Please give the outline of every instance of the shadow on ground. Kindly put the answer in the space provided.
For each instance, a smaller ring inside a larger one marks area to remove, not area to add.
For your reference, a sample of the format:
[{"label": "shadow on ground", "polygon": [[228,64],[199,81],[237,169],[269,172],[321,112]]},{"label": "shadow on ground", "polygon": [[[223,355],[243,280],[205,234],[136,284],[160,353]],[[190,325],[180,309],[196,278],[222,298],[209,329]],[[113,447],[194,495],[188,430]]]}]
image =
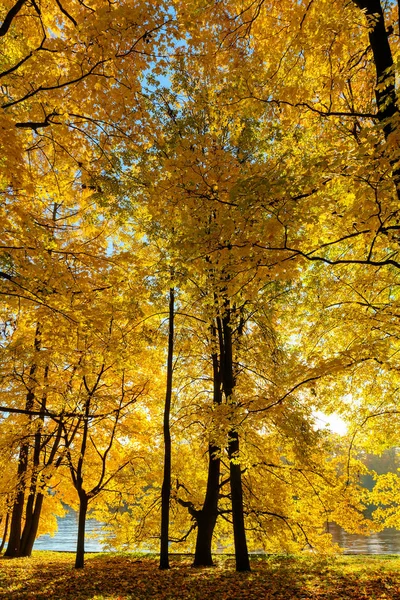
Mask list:
[{"label": "shadow on ground", "polygon": [[252,560],[252,573],[235,574],[233,560],[219,560],[216,567],[209,569],[192,569],[189,559],[172,558],[170,571],[159,571],[156,559],[124,556],[94,555],[87,557],[84,570],[73,569],[74,555],[58,555],[54,553],[38,552],[30,559],[0,559],[0,598],[10,600],[46,600],[50,598],[56,600],[202,600],[209,599],[215,600],[291,600],[313,598],[324,600],[400,600],[400,559],[382,560],[377,559],[354,560],[343,558],[326,560],[309,558],[303,559],[284,557],[276,557]]}]

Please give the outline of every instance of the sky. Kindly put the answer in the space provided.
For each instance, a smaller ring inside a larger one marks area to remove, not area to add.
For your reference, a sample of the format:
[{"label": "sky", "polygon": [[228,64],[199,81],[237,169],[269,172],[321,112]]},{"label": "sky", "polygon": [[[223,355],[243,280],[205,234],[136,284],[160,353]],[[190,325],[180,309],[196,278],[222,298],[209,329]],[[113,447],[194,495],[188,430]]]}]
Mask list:
[{"label": "sky", "polygon": [[345,435],[347,432],[347,426],[344,420],[338,415],[334,413],[327,415],[321,411],[315,411],[314,415],[316,419],[317,427],[321,429],[328,427],[331,431],[340,435]]}]

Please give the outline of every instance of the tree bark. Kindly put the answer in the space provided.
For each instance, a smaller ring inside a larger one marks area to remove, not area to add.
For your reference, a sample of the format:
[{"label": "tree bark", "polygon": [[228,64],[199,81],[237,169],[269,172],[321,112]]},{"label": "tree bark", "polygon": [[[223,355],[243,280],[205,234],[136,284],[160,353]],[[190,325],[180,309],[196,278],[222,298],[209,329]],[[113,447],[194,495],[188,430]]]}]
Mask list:
[{"label": "tree bark", "polygon": [[[22,521],[25,498],[26,482],[26,477],[28,468],[29,454],[29,442],[23,441],[20,448],[17,471],[17,478],[18,484],[17,493],[13,505],[10,528],[10,532],[9,539],[5,556],[10,557],[19,557],[21,550],[21,539]],[[32,410],[35,396],[32,388],[27,393],[25,406],[26,410]],[[30,379],[34,378],[37,367],[34,363],[30,369]]]},{"label": "tree bark", "polygon": [[[396,103],[395,74],[393,57],[390,46],[389,39],[389,34],[386,28],[381,2],[380,0],[353,0],[358,7],[365,11],[369,27],[369,39],[373,55],[377,79],[377,87],[375,91],[378,112],[377,113],[378,118],[382,126],[386,142],[396,127],[392,118],[399,112]],[[400,199],[400,172],[398,144],[396,144],[397,150],[394,154],[388,156],[392,169],[392,174],[395,185],[398,198]]]},{"label": "tree bark", "polygon": [[85,538],[85,528],[88,503],[88,497],[87,493],[83,487],[83,464],[86,451],[89,425],[89,417],[91,398],[92,394],[88,392],[88,396],[85,405],[85,412],[80,455],[78,461],[75,478],[73,477],[74,486],[78,493],[80,503],[79,508],[78,529],[77,548],[76,553],[75,568],[84,568],[84,554],[85,550],[84,546]]},{"label": "tree bark", "polygon": [[[20,556],[21,546],[22,519],[25,499],[26,479],[28,468],[30,446],[28,441],[24,440],[21,444],[18,462],[17,473],[17,493],[14,502],[12,512],[10,528],[10,535],[5,556],[10,557],[16,557]],[[35,385],[36,387],[35,375],[38,368],[35,359],[29,370],[29,385],[24,409],[30,412],[33,408],[35,397]],[[41,336],[41,326],[39,322],[36,327],[34,346],[35,353],[40,352]]]},{"label": "tree bark", "polygon": [[33,547],[37,534],[40,518],[44,497],[43,493],[39,492],[36,497],[33,510],[29,514],[29,520],[25,521],[25,523],[21,541],[21,546],[20,555],[26,557],[30,557],[32,553]]},{"label": "tree bark", "polygon": [[78,529],[77,548],[76,553],[75,568],[84,568],[85,541],[85,529],[86,519],[88,504],[88,498],[85,492],[81,491],[79,495],[80,503],[79,508]]},{"label": "tree bark", "polygon": [[[243,500],[242,477],[239,459],[239,434],[234,428],[229,432],[228,447],[228,455],[230,463],[230,482],[235,553],[236,567],[236,571],[250,571],[250,565],[247,544],[244,517]],[[228,403],[233,403],[232,397],[235,386],[235,381],[233,365],[232,331],[230,321],[230,310],[228,305],[225,314],[222,319],[223,358],[221,372],[224,392]]]},{"label": "tree bark", "polygon": [[19,456],[17,478],[18,476],[18,490],[13,505],[11,517],[10,533],[5,556],[12,558],[21,556],[20,555],[22,520],[25,496],[25,486],[24,477],[26,473],[28,460],[28,447],[24,443],[21,447]]},{"label": "tree bark", "polygon": [[[44,421],[44,416],[47,399],[47,393],[46,388],[48,381],[48,375],[49,369],[46,365],[44,375],[45,390],[42,397],[41,408],[41,413],[39,417],[34,439],[33,462],[29,494],[26,505],[25,514],[25,522],[21,540],[20,555],[27,557],[31,556],[34,542],[36,538],[44,496],[42,492],[37,492],[38,477],[39,473],[42,441],[42,432]],[[50,458],[47,464],[51,464],[58,446],[59,436],[57,436],[50,454]]]},{"label": "tree bark", "polygon": [[196,513],[197,529],[197,536],[193,566],[213,566],[212,551],[212,538],[218,515],[219,480],[220,476],[220,458],[214,455],[220,453],[219,447],[210,444],[208,449],[209,461],[206,496],[202,509]]},{"label": "tree bark", "polygon": [[[196,511],[197,533],[194,562],[192,566],[213,566],[212,551],[212,538],[218,515],[219,482],[220,478],[220,467],[221,463],[219,447],[210,442],[208,449],[208,473],[206,493],[203,506],[200,511]],[[220,371],[217,352],[212,355],[213,373],[213,405],[220,405],[222,400],[221,391]],[[215,337],[215,328],[212,328],[213,337]]]},{"label": "tree bark", "polygon": [[250,571],[250,566],[245,529],[243,503],[242,477],[240,464],[235,463],[239,455],[239,436],[237,431],[231,431],[229,435],[228,452],[230,463],[230,482],[234,539],[236,567],[236,571]]},{"label": "tree bark", "polygon": [[164,469],[161,496],[161,525],[160,548],[160,569],[169,569],[169,554],[168,550],[169,536],[169,510],[171,491],[171,446],[170,417],[172,390],[173,364],[174,336],[174,288],[170,288],[169,299],[169,326],[168,347],[167,370],[167,379],[163,426],[164,444]]}]

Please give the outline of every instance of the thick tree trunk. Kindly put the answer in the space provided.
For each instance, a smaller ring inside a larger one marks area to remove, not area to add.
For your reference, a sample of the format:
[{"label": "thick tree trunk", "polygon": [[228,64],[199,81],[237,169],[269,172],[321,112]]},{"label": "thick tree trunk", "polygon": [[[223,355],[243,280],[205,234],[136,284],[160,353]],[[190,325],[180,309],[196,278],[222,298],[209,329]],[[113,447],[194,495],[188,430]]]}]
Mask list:
[{"label": "thick tree trunk", "polygon": [[169,538],[169,510],[171,491],[171,444],[170,421],[170,415],[172,392],[173,360],[174,340],[174,289],[171,287],[169,297],[169,327],[168,348],[166,396],[165,400],[163,429],[164,439],[164,469],[161,496],[161,519],[160,554],[160,569],[169,569],[169,554],[168,550]]},{"label": "thick tree trunk", "polygon": [[197,535],[194,560],[193,565],[195,567],[208,567],[214,565],[212,557],[212,538],[217,516],[212,513],[209,514],[203,510],[199,512],[197,520]]},{"label": "thick tree trunk", "polygon": [[78,529],[77,548],[76,553],[75,568],[84,568],[85,541],[85,529],[86,519],[88,504],[88,498],[85,492],[81,492],[79,495],[80,499],[79,512],[78,525]]},{"label": "thick tree trunk", "polygon": [[29,514],[29,520],[27,519],[25,523],[21,541],[21,546],[20,555],[26,557],[31,556],[38,529],[40,518],[44,497],[43,493],[38,493],[36,496],[36,501],[35,501],[33,510]]},{"label": "thick tree trunk", "polygon": [[220,475],[220,458],[214,455],[219,454],[220,450],[217,446],[210,444],[208,452],[209,456],[209,463],[207,485],[206,495],[202,510],[197,512],[196,516],[197,526],[197,535],[194,562],[192,566],[213,566],[212,551],[212,538],[218,514],[219,481]]},{"label": "thick tree trunk", "polygon": [[[194,562],[192,566],[213,566],[212,551],[212,538],[218,515],[219,482],[220,478],[220,467],[221,463],[220,454],[220,448],[210,442],[208,450],[208,474],[205,500],[201,511],[197,511],[196,515],[197,527],[197,535]],[[221,404],[221,390],[220,371],[218,361],[218,356],[215,352],[212,356],[213,372],[213,402],[215,406]],[[215,337],[215,329],[212,328],[213,337]]]},{"label": "thick tree trunk", "polygon": [[21,538],[20,552],[21,556],[29,556],[25,553],[25,549],[27,538],[29,537],[29,533],[32,527],[34,509],[35,505],[35,497],[36,499],[35,493],[30,490],[30,494],[27,501],[26,505],[25,514],[25,522]]},{"label": "thick tree trunk", "polygon": [[[21,537],[22,521],[24,502],[25,497],[23,483],[22,484],[22,488],[18,490],[17,494],[14,501],[11,517],[10,533],[5,556],[10,557],[20,557],[20,547]],[[24,473],[23,469],[18,468],[18,478],[20,482],[20,472]],[[21,453],[20,451],[19,465],[24,464],[22,461]]]}]

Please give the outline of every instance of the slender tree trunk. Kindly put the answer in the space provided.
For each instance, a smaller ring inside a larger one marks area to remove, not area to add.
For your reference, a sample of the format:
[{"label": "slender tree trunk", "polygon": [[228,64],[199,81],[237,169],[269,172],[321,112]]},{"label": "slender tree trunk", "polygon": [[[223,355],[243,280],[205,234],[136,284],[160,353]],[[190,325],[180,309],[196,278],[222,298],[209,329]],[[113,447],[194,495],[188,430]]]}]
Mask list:
[{"label": "slender tree trunk", "polygon": [[78,492],[79,500],[78,532],[75,568],[84,568],[84,556],[85,548],[84,544],[85,540],[85,528],[88,503],[88,497],[86,492],[83,487],[83,463],[86,451],[89,423],[89,416],[91,399],[91,395],[89,392],[85,406],[85,413],[80,455],[78,461],[76,472],[76,476],[73,476],[73,480],[75,488]]},{"label": "slender tree trunk", "polygon": [[167,370],[167,380],[164,413],[163,431],[164,437],[164,468],[163,481],[161,495],[161,529],[160,552],[160,569],[169,569],[169,555],[168,551],[169,535],[169,510],[171,491],[171,444],[170,421],[170,415],[172,392],[173,360],[174,340],[174,289],[171,287],[169,297],[169,326],[168,347]]},{"label": "slender tree trunk", "polygon": [[81,491],[79,495],[80,501],[79,509],[78,528],[77,549],[76,553],[75,568],[84,568],[85,539],[85,529],[86,519],[88,504],[88,498],[85,492]]},{"label": "slender tree trunk", "polygon": [[[230,483],[232,507],[236,568],[237,571],[250,571],[250,565],[246,537],[244,518],[243,501],[242,476],[240,463],[238,463],[239,451],[239,434],[234,428],[229,432],[228,449],[228,454],[230,462]],[[228,402],[232,402],[232,396],[235,385],[235,381],[233,365],[232,332],[230,322],[230,310],[228,306],[226,312],[222,319],[223,345],[223,357],[221,373],[225,395]]]},{"label": "slender tree trunk", "polygon": [[9,522],[9,518],[10,516],[8,512],[6,514],[4,529],[2,539],[0,546],[0,553],[2,552],[5,544],[8,533]]}]

